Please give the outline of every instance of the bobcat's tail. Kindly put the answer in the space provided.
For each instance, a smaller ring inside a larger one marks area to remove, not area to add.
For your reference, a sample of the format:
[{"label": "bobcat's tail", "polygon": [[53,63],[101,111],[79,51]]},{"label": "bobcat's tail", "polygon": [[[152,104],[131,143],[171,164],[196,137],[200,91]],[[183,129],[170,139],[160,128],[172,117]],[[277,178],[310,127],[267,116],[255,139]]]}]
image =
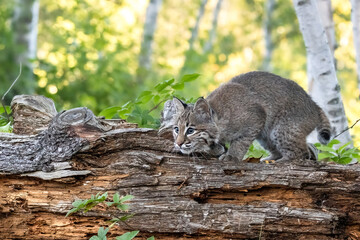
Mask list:
[{"label": "bobcat's tail", "polygon": [[316,128],[316,129],[318,133],[318,139],[320,142],[320,143],[325,145],[330,141],[331,135],[331,128],[330,123],[327,117],[321,108],[319,108],[319,123]]}]

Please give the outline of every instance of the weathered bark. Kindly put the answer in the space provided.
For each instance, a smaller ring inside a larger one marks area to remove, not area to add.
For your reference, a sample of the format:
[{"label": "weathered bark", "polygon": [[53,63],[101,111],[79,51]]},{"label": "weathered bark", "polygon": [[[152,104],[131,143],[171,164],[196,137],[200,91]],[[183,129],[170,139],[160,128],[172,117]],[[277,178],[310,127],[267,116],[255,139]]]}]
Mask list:
[{"label": "weathered bark", "polygon": [[[77,108],[57,114],[47,129],[37,135],[0,134],[0,157],[0,193],[0,237],[7,239],[86,239],[95,234],[99,225],[104,225],[104,221],[119,213],[101,208],[96,208],[90,212],[65,218],[65,214],[71,207],[71,202],[77,199],[84,199],[99,192],[131,194],[136,197],[130,202],[131,212],[136,215],[125,223],[111,229],[111,237],[129,230],[140,230],[143,238],[154,235],[156,239],[342,239],[358,239],[360,235],[360,165],[344,166],[301,160],[285,163],[274,164],[222,161],[213,158],[193,157],[183,156],[172,152],[172,141],[159,137],[156,131],[151,129],[131,128],[116,129],[114,126],[104,125],[105,120],[97,119],[87,108]],[[12,167],[3,162],[12,162]],[[129,126],[124,123],[116,127]]]},{"label": "weathered bark", "polygon": [[147,7],[145,19],[143,34],[139,58],[139,62],[137,72],[137,82],[140,83],[146,78],[147,74],[151,67],[151,60],[152,48],[153,40],[157,24],[157,18],[160,8],[162,4],[162,0],[150,0],[148,7]]},{"label": "weathered bark", "polygon": [[[339,133],[347,128],[348,124],[344,109],[339,86],[333,61],[333,57],[329,48],[325,31],[322,25],[315,0],[293,0],[294,5],[300,27],[304,40],[307,52],[307,61],[310,77],[314,79],[312,86],[313,99],[324,111],[328,117],[332,126],[334,135]],[[337,138],[344,144],[351,141],[350,132],[346,131]]]},{"label": "weathered bark", "polygon": [[214,40],[215,40],[216,32],[217,28],[218,20],[219,13],[221,9],[221,7],[223,0],[218,0],[216,5],[214,9],[212,23],[212,27],[209,34],[209,38],[207,42],[205,43],[204,48],[204,52],[208,52],[212,49]]},{"label": "weathered bark", "polygon": [[266,0],[265,3],[265,10],[264,15],[263,28],[265,44],[265,53],[263,62],[262,66],[262,70],[271,72],[272,70],[271,60],[274,46],[272,38],[272,18],[273,12],[275,8],[275,0]]},{"label": "weathered bark", "polygon": [[[357,70],[357,74],[358,88],[360,91],[360,1],[358,0],[351,0],[352,9],[351,14],[351,19],[353,26],[353,38],[355,50],[356,60]],[[360,100],[360,96],[359,94],[359,98]]]}]

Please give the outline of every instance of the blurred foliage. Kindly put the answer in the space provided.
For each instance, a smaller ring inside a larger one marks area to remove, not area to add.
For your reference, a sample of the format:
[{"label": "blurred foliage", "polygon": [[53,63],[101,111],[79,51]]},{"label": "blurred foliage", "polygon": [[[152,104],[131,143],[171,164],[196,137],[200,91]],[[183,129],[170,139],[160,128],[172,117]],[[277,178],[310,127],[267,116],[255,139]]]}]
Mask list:
[{"label": "blurred foliage", "polygon": [[179,95],[179,91],[183,90],[186,84],[190,82],[194,81],[201,75],[197,74],[186,74],[177,82],[174,78],[166,80],[157,84],[152,88],[148,90],[143,91],[134,101],[130,101],[121,106],[113,106],[105,109],[100,112],[99,115],[109,119],[119,117],[128,121],[138,123],[139,126],[144,127],[158,128],[160,125],[160,120],[159,118],[162,108],[158,107],[161,105],[167,100],[168,100],[175,96],[189,103],[194,101],[194,99],[185,99]]},{"label": "blurred foliage", "polygon": [[[90,108],[97,114],[104,109],[113,106],[121,106],[130,101],[134,102],[141,92],[147,89],[152,89],[159,83],[167,79],[178,79],[185,74],[200,73],[201,77],[180,91],[179,95],[187,98],[205,96],[223,82],[240,73],[261,69],[265,51],[263,31],[264,0],[225,0],[219,15],[217,33],[213,49],[206,53],[202,50],[212,28],[211,23],[216,0],[209,0],[200,24],[198,37],[194,43],[193,49],[189,51],[189,41],[200,5],[200,0],[164,1],[159,14],[157,28],[154,38],[151,70],[143,85],[136,84],[135,77],[137,68],[146,9],[149,1],[139,0],[40,0],[40,17],[38,27],[38,49],[34,72],[37,83],[36,93],[53,98],[59,110],[82,106]],[[273,72],[287,78],[297,81],[302,87],[307,88],[306,71],[306,51],[291,1],[277,0],[275,10],[272,17],[272,36],[274,43],[272,66]],[[356,65],[352,37],[351,10],[350,1],[333,0],[334,18],[338,44],[336,51],[338,74],[347,115],[351,125],[360,117],[359,94],[356,84]],[[0,0],[0,80],[1,92],[5,91],[17,74],[18,67],[14,57],[17,47],[13,43],[11,22],[14,6],[13,1]],[[356,141],[360,143],[360,126],[355,126],[350,132],[356,136]],[[19,82],[12,94],[25,93],[24,85]],[[9,93],[8,104],[11,96]]]}]

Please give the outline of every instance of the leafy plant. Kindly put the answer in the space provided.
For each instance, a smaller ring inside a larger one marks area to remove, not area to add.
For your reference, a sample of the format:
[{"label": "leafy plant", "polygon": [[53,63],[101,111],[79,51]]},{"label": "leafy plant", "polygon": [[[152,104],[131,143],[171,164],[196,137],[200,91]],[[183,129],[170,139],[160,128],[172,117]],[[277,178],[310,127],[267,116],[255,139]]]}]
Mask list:
[{"label": "leafy plant", "polygon": [[[81,200],[77,200],[72,203],[73,207],[66,215],[66,217],[76,212],[81,211],[86,212],[90,210],[97,205],[104,202],[108,207],[115,207],[122,211],[129,211],[129,206],[125,202],[129,201],[134,198],[132,195],[127,195],[122,197],[116,192],[113,197],[113,201],[106,201],[108,197],[108,193],[106,191],[104,194],[98,193],[95,195],[91,195],[90,199]],[[114,218],[110,220],[111,224],[108,228],[100,227],[96,236],[92,236],[89,240],[107,240],[106,236],[110,229],[117,223],[121,221],[126,221],[134,215],[132,214],[130,215],[125,215]],[[131,231],[133,232],[128,232],[116,237],[116,240],[130,240],[134,238],[140,231]],[[150,240],[155,240],[154,236],[147,239]]]},{"label": "leafy plant", "polygon": [[254,141],[250,146],[247,152],[244,157],[244,159],[253,158],[260,158],[269,156],[269,153],[264,149],[262,147],[257,141]]},{"label": "leafy plant", "polygon": [[[183,76],[178,82],[174,78],[166,80],[155,85],[153,89],[144,91],[133,101],[130,101],[121,106],[113,106],[105,109],[99,113],[100,116],[104,116],[106,118],[112,118],[118,116],[131,122],[137,123],[143,127],[152,127],[154,128],[159,126],[159,119],[158,119],[152,115],[153,110],[157,109],[160,105],[173,96],[177,95],[179,91],[184,89],[186,83],[196,80],[201,74],[193,73],[195,74],[188,74]],[[192,99],[186,101],[191,102],[194,100]]]},{"label": "leafy plant", "polygon": [[[5,111],[3,107],[0,107],[0,132],[8,132],[8,133],[12,132],[13,126],[12,120],[7,118],[5,114]],[[8,114],[11,113],[11,110],[9,106],[7,106],[5,107]]]},{"label": "leafy plant", "polygon": [[317,149],[321,151],[318,155],[318,159],[320,160],[329,161],[341,164],[349,164],[353,159],[357,159],[358,162],[360,162],[360,151],[359,149],[354,147],[352,148],[348,148],[348,146],[352,143],[350,142],[349,142],[343,145],[337,149],[334,149],[334,145],[342,143],[338,140],[336,139],[332,139],[327,145],[323,145],[319,143],[314,144]]}]

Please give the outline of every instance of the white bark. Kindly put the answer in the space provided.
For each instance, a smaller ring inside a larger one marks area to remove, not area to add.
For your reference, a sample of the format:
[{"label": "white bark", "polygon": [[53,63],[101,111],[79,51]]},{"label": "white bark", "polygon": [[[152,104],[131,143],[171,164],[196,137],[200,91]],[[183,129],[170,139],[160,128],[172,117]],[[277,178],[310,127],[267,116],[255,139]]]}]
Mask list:
[{"label": "white bark", "polygon": [[204,48],[204,52],[208,52],[213,46],[214,38],[215,40],[217,26],[219,13],[221,9],[221,7],[223,0],[218,0],[217,4],[216,5],[213,13],[212,28],[210,32],[208,41],[205,44]]},{"label": "white bark", "polygon": [[357,74],[358,88],[360,91],[360,1],[358,0],[351,0],[352,8],[351,16],[351,20],[353,25],[353,38],[356,54]]},{"label": "white bark", "polygon": [[262,69],[265,71],[269,71],[270,72],[272,71],[272,67],[271,62],[273,50],[272,29],[272,21],[271,23],[272,16],[275,6],[275,0],[267,0],[265,3],[264,23],[263,24],[264,33],[265,45],[265,52]]},{"label": "white bark", "polygon": [[[343,105],[339,86],[334,65],[331,51],[328,44],[326,34],[321,22],[317,7],[316,0],[293,0],[294,7],[298,18],[300,27],[304,40],[307,52],[308,62],[307,62],[311,77],[314,81],[313,86],[313,93],[312,97],[325,112],[329,119],[333,129],[333,134],[336,134],[347,128],[348,124]],[[344,144],[352,139],[348,131],[337,137]]]},{"label": "white bark", "polygon": [[[336,71],[336,59],[334,53],[337,47],[337,43],[336,41],[334,25],[333,16],[333,11],[332,7],[331,0],[317,0],[317,4],[320,18],[322,23],[322,25],[325,30],[328,43],[330,49],[332,54],[334,65]],[[310,95],[316,94],[318,93],[313,93],[313,87],[312,89],[313,83],[313,79],[309,73],[309,68],[308,70],[308,91]]]},{"label": "white bark", "polygon": [[198,35],[198,33],[200,22],[203,16],[205,11],[205,7],[208,1],[209,0],[201,0],[201,2],[198,14],[196,20],[194,28],[193,28],[191,33],[191,37],[189,41],[189,50],[191,51],[193,48],[194,41],[195,41]]},{"label": "white bark", "polygon": [[34,92],[33,65],[32,60],[36,58],[37,44],[37,34],[38,30],[37,28],[39,16],[39,0],[16,0],[15,3],[14,14],[12,20],[13,29],[14,33],[14,40],[18,47],[17,57],[23,64],[28,70],[24,71],[22,78],[26,79],[25,83],[26,87],[24,89],[31,93]]},{"label": "white bark", "polygon": [[138,77],[137,75],[138,82],[143,80],[144,77],[146,77],[146,73],[151,67],[151,59],[153,39],[157,24],[157,18],[160,8],[162,4],[162,0],[150,0],[149,4],[146,11],[146,15],[145,19],[143,35],[139,59],[138,72]]}]

